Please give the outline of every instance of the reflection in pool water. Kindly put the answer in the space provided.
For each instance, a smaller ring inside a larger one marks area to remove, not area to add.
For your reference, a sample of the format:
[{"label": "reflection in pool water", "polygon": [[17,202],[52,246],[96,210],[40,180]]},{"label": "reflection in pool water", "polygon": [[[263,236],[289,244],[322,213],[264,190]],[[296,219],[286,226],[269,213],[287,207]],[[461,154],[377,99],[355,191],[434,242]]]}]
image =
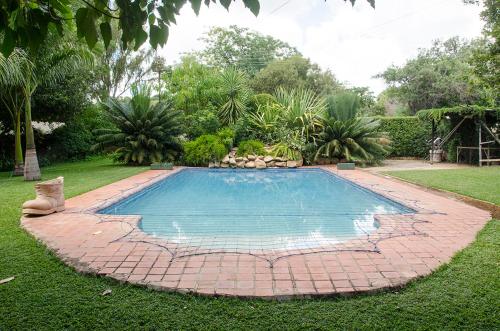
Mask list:
[{"label": "reflection in pool water", "polygon": [[208,248],[235,249],[279,249],[316,247],[348,240],[375,231],[374,214],[411,213],[410,209],[320,169],[232,170],[186,169],[100,212],[106,214],[142,215],[140,226],[144,232],[179,243]]}]

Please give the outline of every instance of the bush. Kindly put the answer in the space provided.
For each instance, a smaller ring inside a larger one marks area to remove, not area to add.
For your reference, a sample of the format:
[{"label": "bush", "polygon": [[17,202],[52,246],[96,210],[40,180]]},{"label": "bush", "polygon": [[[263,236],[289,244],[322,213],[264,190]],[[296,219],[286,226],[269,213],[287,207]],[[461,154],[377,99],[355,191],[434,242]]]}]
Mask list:
[{"label": "bush", "polygon": [[230,128],[227,127],[222,129],[217,132],[217,135],[222,143],[225,145],[228,150],[232,148],[233,146],[234,141],[235,137],[235,131]]},{"label": "bush", "polygon": [[405,116],[403,117],[377,117],[380,122],[378,129],[378,131],[387,133],[392,142],[389,157],[425,157],[428,153],[429,146],[427,142],[430,138],[431,131],[430,124],[425,122],[420,121],[416,116]]},{"label": "bush", "polygon": [[239,143],[237,154],[238,156],[253,155],[262,155],[266,154],[263,143],[257,140],[246,140]]},{"label": "bush", "polygon": [[184,131],[189,139],[194,139],[202,135],[207,134],[215,134],[220,127],[220,122],[217,115],[216,115],[215,111],[209,109],[197,110],[194,114],[189,114],[184,117]]},{"label": "bush", "polygon": [[184,160],[186,165],[197,166],[207,166],[209,162],[219,161],[228,153],[228,149],[217,135],[202,135],[195,140],[188,142],[184,144]]}]

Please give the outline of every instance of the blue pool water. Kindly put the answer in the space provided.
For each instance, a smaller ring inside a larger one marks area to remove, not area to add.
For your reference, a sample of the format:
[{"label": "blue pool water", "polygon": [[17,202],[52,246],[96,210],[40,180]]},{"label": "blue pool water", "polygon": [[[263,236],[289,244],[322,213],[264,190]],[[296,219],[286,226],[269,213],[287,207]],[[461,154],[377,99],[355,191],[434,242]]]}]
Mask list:
[{"label": "blue pool water", "polygon": [[183,244],[208,248],[261,249],[279,249],[313,247],[344,241],[376,230],[374,214],[409,213],[413,210],[354,184],[335,175],[319,169],[234,170],[230,169],[185,169],[138,193],[100,211],[105,214],[142,215],[140,226],[144,232]]}]

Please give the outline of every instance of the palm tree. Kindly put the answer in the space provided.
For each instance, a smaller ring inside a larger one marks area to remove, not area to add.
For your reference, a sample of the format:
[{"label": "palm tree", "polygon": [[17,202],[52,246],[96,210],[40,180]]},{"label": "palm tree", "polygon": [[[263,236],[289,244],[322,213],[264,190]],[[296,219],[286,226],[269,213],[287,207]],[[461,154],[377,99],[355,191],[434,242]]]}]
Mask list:
[{"label": "palm tree", "polygon": [[378,161],[388,154],[390,141],[383,133],[376,131],[379,124],[378,120],[367,118],[360,118],[356,116],[359,108],[359,101],[357,96],[352,94],[342,94],[337,96],[331,96],[327,98],[327,112],[323,122],[323,130],[318,134],[317,145],[318,147],[314,159],[325,158],[343,160],[350,162],[373,163]]},{"label": "palm tree", "polygon": [[355,118],[344,121],[340,121],[333,118],[324,120],[324,128],[318,137],[318,148],[315,156],[315,160],[322,158],[345,160],[349,162],[372,163],[382,159],[389,151],[390,140],[381,133],[376,130],[379,124],[377,120],[365,118]]},{"label": "palm tree", "polygon": [[250,93],[247,84],[247,78],[244,73],[233,68],[230,68],[223,71],[220,76],[222,101],[222,104],[219,110],[219,115],[220,119],[223,124],[234,124],[239,117],[246,111],[249,100]]},{"label": "palm tree", "polygon": [[12,119],[15,137],[15,151],[14,170],[13,175],[18,176],[23,175],[24,167],[21,139],[21,120],[22,108],[24,104],[24,97],[23,93],[24,83],[24,73],[33,71],[33,65],[24,52],[20,49],[16,49],[6,58],[0,53],[0,99],[3,105],[10,115]]},{"label": "palm tree", "polygon": [[[36,151],[32,124],[31,99],[37,88],[41,84],[49,84],[57,81],[69,74],[82,65],[92,65],[93,61],[93,55],[85,46],[71,42],[66,42],[58,39],[58,42],[48,45],[41,49],[38,56],[34,56],[20,50],[19,53],[22,59],[17,64],[20,70],[23,74],[23,79],[22,90],[24,98],[26,130],[26,148],[24,170],[24,180],[37,180],[41,178]],[[30,62],[33,65],[25,65]]]},{"label": "palm tree", "polygon": [[131,164],[139,165],[162,161],[168,159],[172,160],[179,153],[182,147],[177,137],[181,134],[181,123],[180,118],[181,112],[172,109],[171,103],[163,102],[153,103],[150,88],[143,86],[132,86],[132,98],[128,101],[120,101],[111,97],[105,104],[109,117],[117,128],[96,130],[98,143],[91,148],[96,149],[110,149],[114,151],[117,160]]}]

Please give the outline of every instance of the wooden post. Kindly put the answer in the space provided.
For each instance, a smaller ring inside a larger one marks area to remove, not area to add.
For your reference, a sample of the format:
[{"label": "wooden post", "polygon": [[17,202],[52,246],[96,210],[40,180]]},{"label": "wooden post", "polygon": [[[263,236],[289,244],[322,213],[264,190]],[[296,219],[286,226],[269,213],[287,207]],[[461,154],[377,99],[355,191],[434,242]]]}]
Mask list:
[{"label": "wooden post", "polygon": [[435,133],[436,129],[435,121],[436,120],[432,119],[432,123],[431,144],[430,163],[431,165],[433,164],[434,150]]},{"label": "wooden post", "polygon": [[478,137],[479,145],[478,149],[479,163],[479,167],[483,166],[482,165],[482,149],[481,132],[481,125],[479,120],[477,125],[478,127]]}]

